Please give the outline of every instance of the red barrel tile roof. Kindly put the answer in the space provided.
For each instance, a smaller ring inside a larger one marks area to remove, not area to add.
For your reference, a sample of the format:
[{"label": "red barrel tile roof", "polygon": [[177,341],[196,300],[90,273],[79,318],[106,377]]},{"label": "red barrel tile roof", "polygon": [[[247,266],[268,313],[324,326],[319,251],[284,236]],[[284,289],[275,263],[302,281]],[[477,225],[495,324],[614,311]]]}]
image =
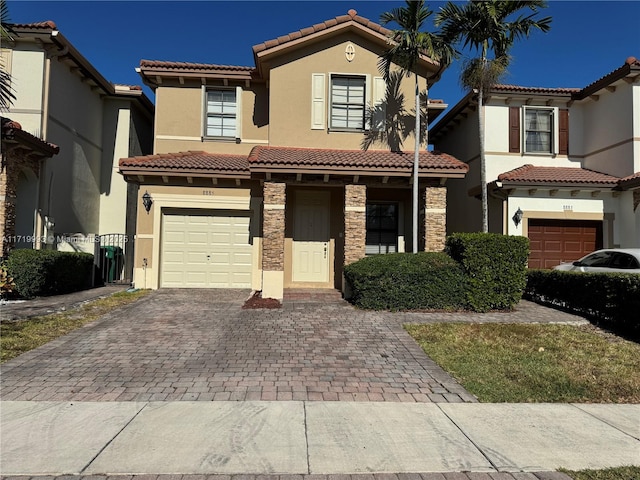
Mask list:
[{"label": "red barrel tile roof", "polygon": [[576,88],[560,88],[538,87],[529,87],[506,84],[499,84],[492,86],[491,91],[500,91],[517,93],[550,94],[570,95],[578,92],[582,89]]},{"label": "red barrel tile roof", "polygon": [[366,18],[359,16],[355,10],[351,9],[348,14],[336,17],[314,25],[271,40],[268,40],[252,47],[255,54],[269,49],[327,29],[337,25],[353,21],[378,33],[386,36],[392,31]]},{"label": "red barrel tile roof", "polygon": [[166,171],[186,173],[214,173],[218,172],[235,173],[248,175],[249,169],[246,156],[242,155],[221,154],[198,151],[183,152],[133,157],[120,159],[119,164],[120,168],[124,170],[137,170]]},{"label": "red barrel tile roof", "polygon": [[155,69],[177,70],[186,72],[191,71],[197,72],[204,71],[217,71],[221,70],[228,71],[253,71],[254,67],[231,65],[223,65],[199,63],[185,62],[160,61],[154,60],[143,60],[140,61],[140,67],[144,68]]},{"label": "red barrel tile roof", "polygon": [[[280,167],[305,168],[321,170],[328,169],[366,169],[371,170],[411,172],[413,166],[414,152],[406,152],[374,151],[352,150],[339,150],[281,147],[267,147],[259,146],[253,148],[248,160],[251,167]],[[442,170],[464,172],[468,171],[468,165],[447,154],[422,151],[420,155],[419,164],[421,170]]]},{"label": "red barrel tile roof", "polygon": [[614,187],[618,184],[619,178],[599,172],[581,168],[535,166],[528,164],[513,170],[503,173],[498,176],[498,181],[514,183],[521,183],[525,185],[532,184],[589,184]]},{"label": "red barrel tile roof", "polygon": [[57,28],[56,23],[50,20],[41,22],[29,23],[9,24],[9,27],[16,29],[49,29],[56,30]]},{"label": "red barrel tile roof", "polygon": [[623,189],[634,188],[640,186],[640,172],[637,172],[632,175],[622,178],[619,183],[621,188]]}]

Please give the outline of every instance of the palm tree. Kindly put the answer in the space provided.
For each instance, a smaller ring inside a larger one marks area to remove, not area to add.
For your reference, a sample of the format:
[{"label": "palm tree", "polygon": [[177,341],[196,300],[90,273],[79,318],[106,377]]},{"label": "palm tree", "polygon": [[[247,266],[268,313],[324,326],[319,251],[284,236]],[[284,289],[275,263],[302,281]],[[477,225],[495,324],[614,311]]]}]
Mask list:
[{"label": "palm tree", "polygon": [[[488,232],[488,205],[484,143],[485,131],[483,106],[485,95],[506,71],[510,61],[509,51],[515,41],[529,36],[532,30],[550,31],[551,17],[536,19],[538,9],[545,8],[547,3],[543,0],[481,0],[470,1],[462,6],[449,2],[436,15],[436,25],[441,27],[441,35],[445,40],[454,44],[462,44],[463,49],[470,49],[479,52],[480,56],[464,62],[460,80],[464,87],[477,91],[478,97],[479,130],[482,203],[482,232]],[[530,9],[530,14],[516,16],[520,11]],[[493,59],[488,58],[489,52],[493,53]]]},{"label": "palm tree", "polygon": [[[15,99],[11,85],[11,76],[5,69],[3,62],[0,62],[0,110],[4,111],[8,109]],[[12,34],[14,33],[10,25],[8,7],[5,0],[0,0],[0,35],[2,44],[13,40]]]},{"label": "palm tree", "polygon": [[[415,140],[413,176],[413,254],[418,252],[418,183],[420,140],[420,94],[418,82],[418,65],[421,58],[427,57],[439,63],[439,70],[432,78],[438,76],[450,63],[454,53],[453,49],[437,34],[423,31],[424,23],[433,12],[426,6],[424,0],[413,1],[406,0],[406,6],[395,8],[381,15],[381,23],[385,25],[392,23],[397,24],[401,29],[391,31],[389,35],[390,47],[380,57],[378,66],[386,82],[392,81],[392,68],[395,64],[405,76],[409,77],[413,74],[415,78]],[[428,138],[425,134],[426,145],[428,149]],[[427,100],[428,98],[428,87],[429,79],[427,79]]]}]

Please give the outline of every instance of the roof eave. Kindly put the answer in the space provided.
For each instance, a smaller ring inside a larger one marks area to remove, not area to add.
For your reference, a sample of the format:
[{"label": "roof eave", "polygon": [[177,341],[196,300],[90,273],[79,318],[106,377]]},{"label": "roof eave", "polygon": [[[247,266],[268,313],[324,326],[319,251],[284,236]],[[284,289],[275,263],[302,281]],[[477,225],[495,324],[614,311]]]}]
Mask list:
[{"label": "roof eave", "polygon": [[519,188],[542,187],[553,188],[580,189],[602,190],[603,189],[615,189],[619,183],[615,181],[611,182],[561,182],[539,181],[525,181],[503,180],[499,180],[496,185],[499,189],[500,187]]},{"label": "roof eave", "polygon": [[134,167],[120,166],[119,173],[126,177],[135,177],[139,176],[160,177],[164,176],[171,177],[183,177],[212,178],[231,178],[250,179],[249,171],[243,172],[232,170],[193,169],[161,169],[157,167]]},{"label": "roof eave", "polygon": [[[382,168],[370,168],[360,166],[338,167],[317,166],[271,165],[250,166],[251,173],[307,174],[341,176],[371,176],[410,177],[412,174],[411,166],[405,169],[386,167]],[[467,171],[462,169],[447,169],[421,168],[419,172],[419,176],[425,178],[435,177],[462,178],[466,175]]]},{"label": "roof eave", "polygon": [[[265,48],[267,49],[256,50],[263,44],[254,45],[253,47],[255,65],[261,77],[265,75],[263,64],[266,61],[276,57],[296,48],[301,44],[314,42],[320,39],[337,35],[348,29],[354,29],[364,33],[381,46],[385,46],[389,44],[389,38],[384,34],[377,32],[354,20],[336,24],[325,29],[288,41],[285,43]],[[440,67],[439,63],[434,61],[426,56],[421,55],[420,59],[421,67],[436,73]]]}]

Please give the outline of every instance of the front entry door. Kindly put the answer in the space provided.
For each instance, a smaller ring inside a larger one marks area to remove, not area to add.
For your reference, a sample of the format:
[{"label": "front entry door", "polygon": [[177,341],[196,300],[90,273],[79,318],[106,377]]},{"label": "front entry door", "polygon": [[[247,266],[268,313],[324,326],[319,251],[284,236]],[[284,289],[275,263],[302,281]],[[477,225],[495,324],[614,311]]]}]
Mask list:
[{"label": "front entry door", "polygon": [[329,227],[329,210],[330,194],[326,191],[299,191],[296,196],[294,224],[292,281],[297,282],[325,283],[329,281],[329,262],[330,258]]}]

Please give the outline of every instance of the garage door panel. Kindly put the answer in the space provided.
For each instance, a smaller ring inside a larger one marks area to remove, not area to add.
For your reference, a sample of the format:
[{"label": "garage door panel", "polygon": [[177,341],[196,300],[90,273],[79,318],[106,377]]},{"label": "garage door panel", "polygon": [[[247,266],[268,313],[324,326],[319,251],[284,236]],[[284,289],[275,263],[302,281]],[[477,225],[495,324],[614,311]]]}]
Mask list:
[{"label": "garage door panel", "polygon": [[251,288],[252,262],[253,258],[249,232],[250,216],[239,214],[218,214],[214,211],[205,211],[195,214],[191,211],[184,214],[179,213],[163,214],[163,227],[161,243],[161,287],[207,288]]},{"label": "garage door panel", "polygon": [[602,222],[596,221],[529,219],[528,231],[531,251],[528,264],[530,268],[551,268],[563,262],[574,261],[602,246]]}]

